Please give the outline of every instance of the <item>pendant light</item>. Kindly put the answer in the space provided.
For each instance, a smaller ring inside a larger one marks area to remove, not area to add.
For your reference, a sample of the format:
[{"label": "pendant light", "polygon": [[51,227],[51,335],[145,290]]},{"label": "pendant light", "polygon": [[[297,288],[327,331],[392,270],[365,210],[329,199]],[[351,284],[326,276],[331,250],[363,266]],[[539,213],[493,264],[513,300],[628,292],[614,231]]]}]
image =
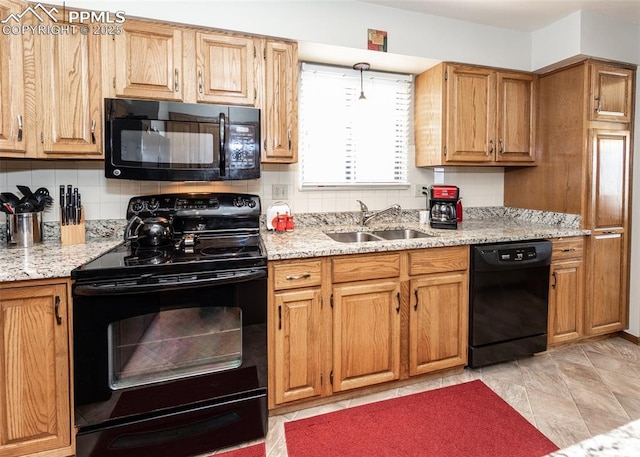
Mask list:
[{"label": "pendant light", "polygon": [[359,97],[359,100],[365,100],[366,98],[364,94],[363,87],[363,71],[368,71],[370,68],[370,64],[365,62],[361,62],[353,65],[353,69],[358,70],[360,71],[361,87],[361,93]]}]

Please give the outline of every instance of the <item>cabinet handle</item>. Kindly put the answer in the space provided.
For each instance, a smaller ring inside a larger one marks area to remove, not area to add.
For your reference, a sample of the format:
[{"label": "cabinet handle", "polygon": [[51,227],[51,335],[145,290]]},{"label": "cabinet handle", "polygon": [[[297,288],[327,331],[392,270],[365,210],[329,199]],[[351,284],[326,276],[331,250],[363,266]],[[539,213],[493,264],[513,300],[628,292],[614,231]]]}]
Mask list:
[{"label": "cabinet handle", "polygon": [[595,109],[596,112],[599,113],[601,109],[601,101],[599,96],[595,96],[594,98],[597,103]]},{"label": "cabinet handle", "polygon": [[418,293],[417,288],[414,292],[415,297],[415,301],[414,310],[416,310],[417,312],[418,304]]},{"label": "cabinet handle", "polygon": [[502,139],[500,139],[498,140],[499,148],[499,152],[500,154],[504,154],[504,143]]},{"label": "cabinet handle", "polygon": [[489,155],[493,154],[494,150],[494,142],[492,138],[490,141],[489,139],[489,149],[488,153]]},{"label": "cabinet handle", "polygon": [[176,67],[175,71],[175,75],[174,86],[175,92],[179,92],[179,71]]},{"label": "cabinet handle", "polygon": [[198,73],[198,90],[200,94],[203,94],[203,87],[202,74],[202,70],[199,70]]},{"label": "cabinet handle", "polygon": [[567,249],[563,249],[562,252],[568,253],[569,252],[573,252],[577,250],[574,248],[565,248]]},{"label": "cabinet handle", "polygon": [[90,131],[91,135],[91,142],[92,144],[96,144],[95,132],[96,122],[94,118],[91,123],[91,127]]},{"label": "cabinet handle", "polygon": [[18,126],[17,141],[20,142],[21,142],[23,138],[23,122],[22,115],[17,115],[17,122]]},{"label": "cabinet handle", "polygon": [[291,151],[292,149],[292,134],[291,129],[288,129],[288,150]]},{"label": "cabinet handle", "polygon": [[60,303],[60,298],[59,296],[55,296],[55,298],[54,311],[57,325],[62,325],[62,318],[59,313]]},{"label": "cabinet handle", "polygon": [[557,278],[555,270],[552,274],[553,283],[551,285],[552,288],[555,289],[557,284]]},{"label": "cabinet handle", "polygon": [[278,329],[282,329],[282,307],[280,304],[278,307]]},{"label": "cabinet handle", "polygon": [[304,274],[296,275],[290,275],[286,276],[286,280],[292,280],[307,279],[311,277],[311,274],[309,273],[302,273]]},{"label": "cabinet handle", "polygon": [[400,298],[400,294],[398,291],[397,295],[398,307],[396,309],[397,314],[401,313],[400,312],[400,302],[401,302]]}]

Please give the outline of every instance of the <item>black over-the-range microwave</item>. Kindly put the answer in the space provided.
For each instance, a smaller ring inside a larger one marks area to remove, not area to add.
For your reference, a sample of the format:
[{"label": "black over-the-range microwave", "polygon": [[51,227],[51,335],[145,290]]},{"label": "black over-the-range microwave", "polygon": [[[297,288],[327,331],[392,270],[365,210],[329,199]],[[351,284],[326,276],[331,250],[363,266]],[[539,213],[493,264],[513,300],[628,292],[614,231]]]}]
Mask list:
[{"label": "black over-the-range microwave", "polygon": [[183,103],[177,102],[106,98],[105,103],[105,177],[110,178],[165,181],[207,181],[253,179],[260,177],[260,109],[234,106]]}]

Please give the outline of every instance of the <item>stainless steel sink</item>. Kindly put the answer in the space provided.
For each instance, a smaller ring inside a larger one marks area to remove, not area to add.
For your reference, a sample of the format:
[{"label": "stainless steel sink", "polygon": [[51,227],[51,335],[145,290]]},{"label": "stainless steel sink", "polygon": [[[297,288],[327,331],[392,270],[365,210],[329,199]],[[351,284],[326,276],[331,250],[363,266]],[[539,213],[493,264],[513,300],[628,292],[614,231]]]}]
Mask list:
[{"label": "stainless steel sink", "polygon": [[359,242],[377,241],[381,241],[381,238],[373,235],[369,232],[329,232],[325,234],[336,241],[348,243]]},{"label": "stainless steel sink", "polygon": [[336,241],[346,243],[353,243],[374,241],[397,240],[421,238],[431,237],[432,235],[411,229],[396,229],[394,230],[381,230],[370,232],[363,232],[359,231],[353,232],[327,232],[326,235]]},{"label": "stainless steel sink", "polygon": [[377,236],[386,240],[393,240],[410,239],[431,237],[434,236],[426,233],[411,229],[396,229],[392,230],[387,230],[373,231],[372,233]]}]

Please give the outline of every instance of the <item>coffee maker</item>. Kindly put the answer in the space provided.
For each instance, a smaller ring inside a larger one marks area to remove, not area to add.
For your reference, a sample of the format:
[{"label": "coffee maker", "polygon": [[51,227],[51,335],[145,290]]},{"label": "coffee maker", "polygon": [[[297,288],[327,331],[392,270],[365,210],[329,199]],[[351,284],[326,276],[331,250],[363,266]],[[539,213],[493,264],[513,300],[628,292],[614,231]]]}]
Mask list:
[{"label": "coffee maker", "polygon": [[457,229],[457,206],[459,199],[459,188],[456,186],[434,185],[429,187],[429,219],[431,228],[452,229]]}]

